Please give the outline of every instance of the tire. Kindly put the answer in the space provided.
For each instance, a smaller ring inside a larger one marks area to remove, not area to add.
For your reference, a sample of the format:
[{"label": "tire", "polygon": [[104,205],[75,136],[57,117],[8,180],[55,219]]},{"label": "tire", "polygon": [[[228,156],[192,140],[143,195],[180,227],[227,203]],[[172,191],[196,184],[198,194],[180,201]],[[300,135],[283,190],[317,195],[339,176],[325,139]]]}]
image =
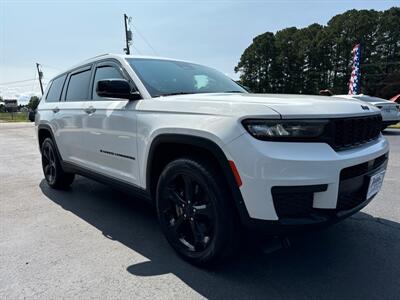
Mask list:
[{"label": "tire", "polygon": [[57,154],[57,151],[53,141],[51,138],[46,138],[43,142],[41,147],[42,159],[42,167],[43,171],[46,181],[51,188],[58,189],[67,189],[72,183],[76,174],[67,173],[62,169],[59,157]]},{"label": "tire", "polygon": [[240,229],[237,214],[228,188],[222,173],[207,161],[195,157],[177,159],[169,163],[162,172],[159,178],[156,193],[156,205],[159,222],[166,239],[178,254],[187,261],[198,266],[207,267],[222,263],[233,256],[238,248],[240,236]]}]

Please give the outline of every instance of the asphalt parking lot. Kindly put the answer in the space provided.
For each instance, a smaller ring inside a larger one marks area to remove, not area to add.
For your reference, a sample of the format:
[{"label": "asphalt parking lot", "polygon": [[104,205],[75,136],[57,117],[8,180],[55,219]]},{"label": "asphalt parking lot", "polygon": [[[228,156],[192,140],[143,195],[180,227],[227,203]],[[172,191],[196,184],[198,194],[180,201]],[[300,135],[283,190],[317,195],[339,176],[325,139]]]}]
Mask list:
[{"label": "asphalt parking lot", "polygon": [[33,124],[23,123],[18,124],[0,123],[0,299],[14,299],[31,298],[50,299],[67,298],[126,299],[130,298],[167,299],[209,298],[216,299],[399,299],[400,289],[400,130],[386,130],[385,135],[391,143],[390,161],[382,191],[366,208],[347,220],[328,229],[299,237],[286,249],[266,252],[267,247],[250,246],[232,263],[218,270],[207,271],[196,268],[180,260],[170,248],[159,230],[155,214],[151,207],[127,195],[85,178],[79,176],[69,191],[55,191],[48,188],[43,178]]}]

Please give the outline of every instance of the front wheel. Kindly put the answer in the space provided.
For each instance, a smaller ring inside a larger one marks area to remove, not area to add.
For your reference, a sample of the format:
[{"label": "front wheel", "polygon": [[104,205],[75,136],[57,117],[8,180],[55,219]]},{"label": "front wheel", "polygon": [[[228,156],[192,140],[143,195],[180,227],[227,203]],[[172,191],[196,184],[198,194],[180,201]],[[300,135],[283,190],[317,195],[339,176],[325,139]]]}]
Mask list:
[{"label": "front wheel", "polygon": [[227,185],[224,181],[222,175],[213,165],[201,159],[193,158],[182,158],[170,162],[165,168],[160,176],[157,188],[157,195],[156,200],[158,217],[162,229],[168,241],[177,253],[186,260],[196,265],[205,266],[220,262],[232,256],[237,248],[239,235],[238,223]]},{"label": "front wheel", "polygon": [[54,143],[51,138],[46,138],[43,142],[41,147],[42,161],[42,166],[44,175],[47,182],[50,187],[57,189],[65,189],[71,185],[74,179],[74,174],[71,173],[67,173],[62,169],[60,161],[58,157]]}]

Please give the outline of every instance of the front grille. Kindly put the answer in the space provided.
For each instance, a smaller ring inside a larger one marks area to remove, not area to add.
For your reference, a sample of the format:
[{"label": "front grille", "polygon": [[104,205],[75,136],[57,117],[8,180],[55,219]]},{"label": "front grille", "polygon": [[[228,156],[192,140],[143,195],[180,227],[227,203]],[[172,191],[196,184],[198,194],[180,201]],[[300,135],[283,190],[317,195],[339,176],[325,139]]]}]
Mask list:
[{"label": "front grille", "polygon": [[332,127],[333,137],[331,141],[331,146],[336,150],[343,150],[351,148],[368,142],[377,139],[379,136],[382,125],[382,119],[380,115],[373,115],[375,116],[360,117],[350,118],[336,119],[332,119]]},{"label": "front grille", "polygon": [[340,180],[343,180],[354,177],[359,176],[377,168],[383,164],[387,159],[389,154],[385,154],[373,160],[343,169],[340,174]]},{"label": "front grille", "polygon": [[377,158],[364,163],[343,169],[340,174],[340,181],[338,198],[337,205],[337,210],[348,210],[353,208],[359,205],[366,200],[366,196],[369,182],[366,175],[373,173],[383,165],[387,162],[388,156],[387,153]]}]

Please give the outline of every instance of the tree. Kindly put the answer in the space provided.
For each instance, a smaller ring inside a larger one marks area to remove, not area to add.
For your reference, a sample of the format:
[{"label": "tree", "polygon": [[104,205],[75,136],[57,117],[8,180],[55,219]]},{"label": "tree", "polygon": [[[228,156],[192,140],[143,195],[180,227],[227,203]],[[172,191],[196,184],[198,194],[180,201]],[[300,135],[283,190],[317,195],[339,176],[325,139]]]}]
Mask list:
[{"label": "tree", "polygon": [[37,107],[38,106],[40,101],[39,97],[35,96],[32,96],[29,101],[28,106],[27,104],[28,108],[29,108],[33,111],[35,111]]},{"label": "tree", "polygon": [[246,49],[242,55],[239,63],[235,68],[235,72],[241,72],[241,83],[245,86],[249,87],[252,91],[265,93],[268,92],[275,92],[274,88],[275,84],[274,80],[275,66],[276,68],[275,59],[276,54],[275,51],[275,39],[273,33],[267,32],[253,39],[253,43]]},{"label": "tree", "polygon": [[326,26],[313,24],[305,28],[299,29],[292,27],[281,30],[275,34],[267,32],[256,37],[253,42],[244,52],[234,70],[240,73],[240,79],[241,83],[252,88],[256,92],[298,93],[317,94],[320,89],[331,89],[337,94],[347,93],[352,61],[351,51],[355,44],[361,43],[361,92],[373,95],[380,95],[388,98],[399,92],[400,64],[400,7],[395,7],[382,12],[371,10],[351,10],[333,17]]}]

